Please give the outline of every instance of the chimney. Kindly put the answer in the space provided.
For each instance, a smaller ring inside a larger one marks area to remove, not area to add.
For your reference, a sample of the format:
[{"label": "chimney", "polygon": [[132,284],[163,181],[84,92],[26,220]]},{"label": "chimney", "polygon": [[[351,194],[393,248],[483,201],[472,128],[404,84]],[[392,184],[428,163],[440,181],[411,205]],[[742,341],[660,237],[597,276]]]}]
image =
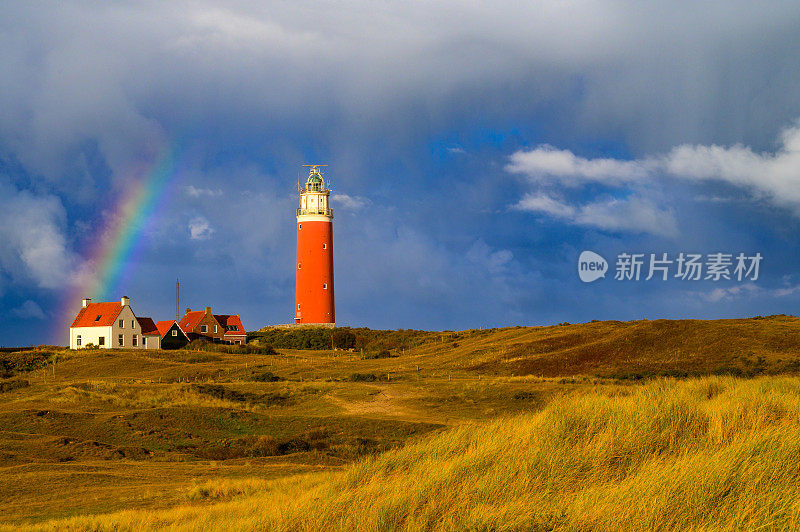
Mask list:
[{"label": "chimney", "polygon": [[129,300],[130,300],[128,296],[122,296],[121,301],[121,305],[123,306],[125,306],[129,305]]},{"label": "chimney", "polygon": [[185,310],[185,314],[187,314],[191,312],[191,309],[190,308],[186,308]]},{"label": "chimney", "polygon": [[91,302],[91,298],[85,298],[83,299],[82,300],[82,308],[86,308],[90,303]]},{"label": "chimney", "polygon": [[205,313],[206,315],[210,315],[211,313],[211,307],[205,307]]}]

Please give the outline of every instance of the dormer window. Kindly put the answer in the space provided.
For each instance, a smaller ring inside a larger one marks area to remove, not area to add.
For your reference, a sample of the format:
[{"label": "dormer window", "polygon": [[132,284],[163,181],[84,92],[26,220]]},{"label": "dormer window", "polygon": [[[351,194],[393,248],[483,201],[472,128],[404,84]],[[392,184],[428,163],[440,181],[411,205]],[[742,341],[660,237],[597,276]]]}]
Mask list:
[{"label": "dormer window", "polygon": [[95,319],[94,321],[97,322],[101,319],[101,315],[98,315]]}]

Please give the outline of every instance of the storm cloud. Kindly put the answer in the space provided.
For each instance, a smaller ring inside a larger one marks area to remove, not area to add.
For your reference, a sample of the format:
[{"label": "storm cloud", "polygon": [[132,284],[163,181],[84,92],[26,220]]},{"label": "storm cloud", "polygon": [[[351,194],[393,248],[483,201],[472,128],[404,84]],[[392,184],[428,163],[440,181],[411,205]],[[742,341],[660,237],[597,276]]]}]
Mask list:
[{"label": "storm cloud", "polygon": [[[779,251],[796,244],[792,230],[799,199],[794,186],[800,110],[799,7],[796,2],[633,3],[576,1],[522,5],[518,2],[138,2],[62,2],[43,5],[11,1],[0,6],[0,178],[8,222],[0,231],[0,315],[33,301],[47,316],[66,285],[92,269],[87,251],[128,184],[170,148],[181,166],[161,217],[145,233],[126,290],[138,294],[145,314],[167,315],[175,303],[158,297],[180,275],[190,305],[220,304],[225,312],[241,312],[248,328],[291,319],[293,290],[293,211],[300,163],[326,162],[335,192],[338,314],[354,325],[454,328],[493,323],[537,323],[586,317],[569,266],[583,245],[627,247],[663,242],[711,245],[739,230],[739,239],[771,248],[787,268],[773,272],[771,291],[795,285],[790,266],[800,261]],[[716,316],[710,301],[676,288],[653,305],[636,292],[598,294],[599,313],[608,316],[670,315],[685,309]],[[698,213],[696,196],[736,198],[736,205],[720,202]],[[760,210],[764,201],[791,214]],[[742,312],[763,310],[742,303]],[[4,321],[0,335],[13,334]]]}]

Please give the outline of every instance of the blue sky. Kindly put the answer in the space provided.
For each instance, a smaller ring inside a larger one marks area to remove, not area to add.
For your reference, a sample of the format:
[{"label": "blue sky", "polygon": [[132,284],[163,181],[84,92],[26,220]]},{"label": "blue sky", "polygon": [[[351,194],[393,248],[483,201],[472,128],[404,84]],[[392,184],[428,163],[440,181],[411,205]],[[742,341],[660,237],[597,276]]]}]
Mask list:
[{"label": "blue sky", "polygon": [[[220,313],[240,313],[247,329],[291,321],[293,314],[296,181],[304,163],[325,163],[333,185],[337,320],[340,324],[381,328],[460,329],[492,325],[530,325],[598,319],[717,318],[800,312],[799,240],[800,200],[800,5],[796,2],[659,2],[574,2],[300,2],[59,2],[46,6],[10,1],[0,9],[0,345],[67,342],[58,320],[62,298],[98,268],[85,253],[102,231],[135,169],[152,163],[153,146],[175,145],[179,164],[164,208],[141,235],[142,246],[113,298],[129,294],[135,313],[165,320],[174,315],[174,280],[181,277],[183,308],[211,306]],[[612,275],[589,284],[577,278],[577,259],[582,250],[595,250],[613,265],[619,253],[761,253],[759,279],[742,281],[615,281]]]}]

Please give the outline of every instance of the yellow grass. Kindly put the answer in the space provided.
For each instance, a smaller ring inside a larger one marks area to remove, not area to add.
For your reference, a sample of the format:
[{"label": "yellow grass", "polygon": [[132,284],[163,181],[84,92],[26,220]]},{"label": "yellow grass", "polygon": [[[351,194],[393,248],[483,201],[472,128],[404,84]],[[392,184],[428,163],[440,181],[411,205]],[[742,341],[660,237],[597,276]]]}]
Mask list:
[{"label": "yellow grass", "polygon": [[[469,422],[393,451],[359,461],[340,473],[310,474],[271,481],[223,480],[187,487],[188,503],[172,509],[130,511],[52,521],[37,526],[42,529],[128,530],[164,527],[193,530],[488,530],[747,530],[798,529],[800,519],[800,379],[793,377],[765,377],[746,381],[722,376],[681,381],[661,380],[624,388],[597,387],[593,392],[556,398],[540,412],[482,422]],[[207,505],[196,500],[222,500]]]}]

